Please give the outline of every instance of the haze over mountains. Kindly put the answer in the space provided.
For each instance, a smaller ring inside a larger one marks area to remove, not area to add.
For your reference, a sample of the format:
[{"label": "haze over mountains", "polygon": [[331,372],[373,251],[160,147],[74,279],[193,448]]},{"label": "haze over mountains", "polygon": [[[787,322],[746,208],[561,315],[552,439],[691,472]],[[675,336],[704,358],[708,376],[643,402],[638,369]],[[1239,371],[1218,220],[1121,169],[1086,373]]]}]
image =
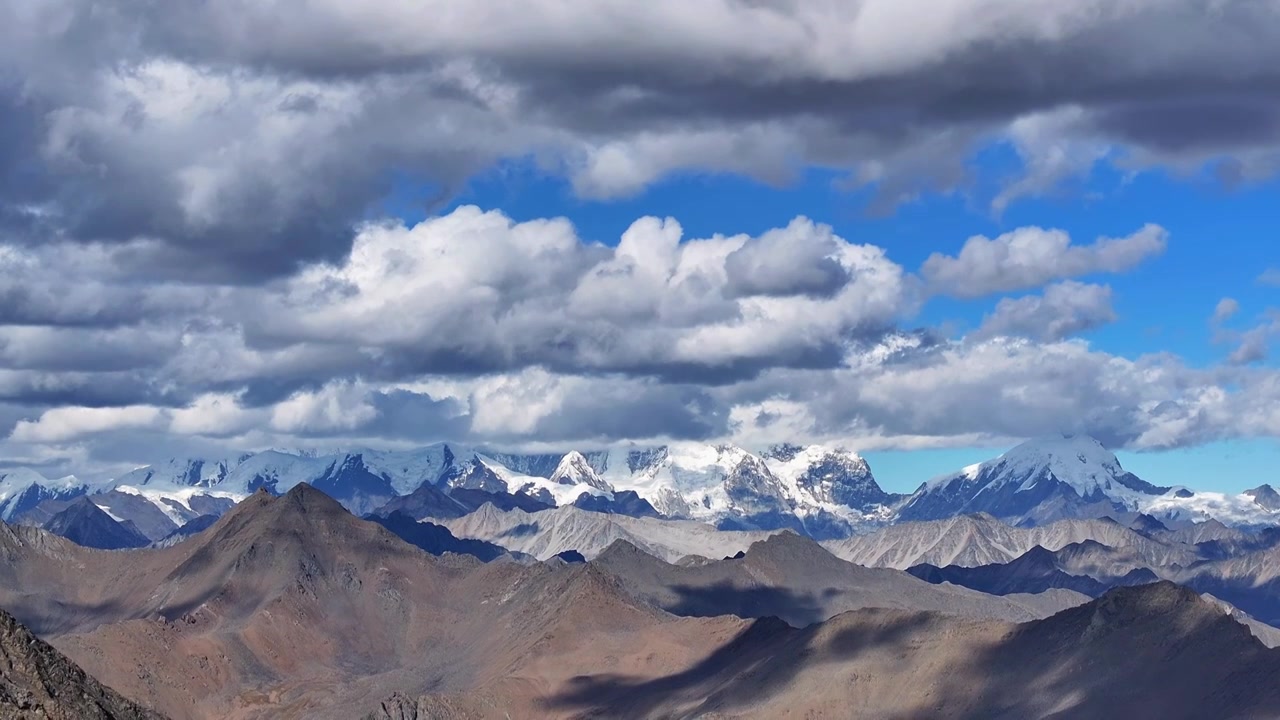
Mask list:
[{"label": "haze over mountains", "polygon": [[1113,455],[1091,438],[1058,436],[1027,442],[995,459],[928,482],[908,496],[883,492],[866,461],[851,451],[815,446],[777,445],[758,455],[737,447],[689,445],[607,452],[520,455],[441,444],[403,452],[360,451],[333,455],[301,455],[272,451],[219,460],[183,459],[138,469],[92,487],[68,477],[50,481],[28,470],[0,475],[0,516],[10,521],[45,526],[74,499],[83,495],[115,521],[132,526],[113,533],[100,528],[81,536],[105,538],[98,546],[128,544],[123,535],[140,534],[155,543],[204,515],[218,515],[259,488],[278,494],[305,482],[328,493],[356,514],[406,512],[416,518],[458,518],[488,502],[529,511],[573,505],[591,511],[698,521],[729,530],[772,531],[786,528],[822,540],[847,538],[900,522],[949,518],[983,512],[1011,525],[1033,527],[1066,518],[1133,518],[1143,514],[1176,531],[1209,520],[1247,529],[1280,521],[1280,496],[1267,484],[1238,495],[1157,486],[1125,471]]}]

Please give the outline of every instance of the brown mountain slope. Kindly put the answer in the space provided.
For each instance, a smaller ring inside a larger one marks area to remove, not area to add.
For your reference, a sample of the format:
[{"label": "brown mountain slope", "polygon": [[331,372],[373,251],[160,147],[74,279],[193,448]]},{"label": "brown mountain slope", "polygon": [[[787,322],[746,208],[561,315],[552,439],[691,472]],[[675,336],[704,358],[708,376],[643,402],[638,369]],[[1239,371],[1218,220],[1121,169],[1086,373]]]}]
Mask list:
[{"label": "brown mountain slope", "polygon": [[748,618],[775,616],[798,628],[853,609],[878,607],[937,612],[984,619],[1023,621],[1039,618],[1088,601],[1089,597],[1067,591],[998,597],[951,585],[931,585],[897,569],[862,567],[837,558],[814,541],[786,531],[752,544],[743,556],[689,566],[673,565],[660,560],[619,539],[591,562],[615,575],[630,593],[672,613],[684,616],[710,616],[730,614]]},{"label": "brown mountain slope", "polygon": [[35,637],[12,616],[0,609],[0,717],[10,720],[162,720],[162,716],[130,701],[91,677],[51,646]]},{"label": "brown mountain slope", "polygon": [[[171,548],[114,553],[88,551],[44,534],[16,528],[0,538],[0,577],[21,581],[0,585],[0,595],[42,625],[54,644],[103,681],[178,718],[229,717],[351,717],[397,690],[459,692],[497,682],[508,697],[535,697],[552,693],[561,677],[538,665],[538,656],[584,638],[614,657],[603,664],[634,672],[688,662],[720,639],[721,620],[692,628],[628,596],[611,576],[591,566],[486,564],[465,556],[434,557],[406,544],[377,525],[355,518],[322,493],[301,485],[284,497],[253,496],[195,538]],[[633,638],[642,637],[648,650],[638,655]]]},{"label": "brown mountain slope", "polygon": [[[408,545],[378,526],[355,518],[320,492],[303,485],[283,497],[254,496],[193,539],[170,548],[112,553],[88,551],[39,533],[0,531],[0,580],[23,579],[23,584],[0,583],[0,592],[43,623],[53,643],[90,674],[175,718],[349,718],[368,712],[396,718],[679,717],[1007,717],[1192,716],[1239,717],[1280,715],[1277,659],[1219,609],[1168,584],[1135,589],[1024,626],[901,610],[858,610],[800,630],[773,619],[749,621],[731,617],[674,617],[634,597],[617,576],[596,565],[482,563],[470,557],[433,557]],[[768,551],[746,565],[761,578],[786,578],[789,572],[820,579],[831,559]],[[785,548],[787,537],[763,548]]]},{"label": "brown mountain slope", "polygon": [[[1218,718],[1280,718],[1280,653],[1263,648],[1244,628],[1193,592],[1165,582],[1142,587],[1118,589],[1095,601],[1044,620],[1016,625],[894,610],[868,609],[844,614],[800,631],[770,619],[756,621],[729,641],[711,650],[698,662],[659,677],[628,675],[599,668],[570,679],[560,693],[532,707],[510,704],[500,710],[514,717],[559,716],[627,718],[672,717],[763,718],[1097,718],[1101,717]],[[502,717],[470,706],[474,717]],[[562,662],[584,665],[566,656]]]}]

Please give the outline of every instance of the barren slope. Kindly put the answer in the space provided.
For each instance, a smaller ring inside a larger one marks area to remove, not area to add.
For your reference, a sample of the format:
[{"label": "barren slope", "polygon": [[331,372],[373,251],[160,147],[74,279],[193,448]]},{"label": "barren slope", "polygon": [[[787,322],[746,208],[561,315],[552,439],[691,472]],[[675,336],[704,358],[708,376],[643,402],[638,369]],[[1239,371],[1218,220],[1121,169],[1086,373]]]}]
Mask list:
[{"label": "barren slope", "polygon": [[0,716],[8,720],[164,720],[161,716],[125,698],[113,690],[104,686],[52,647],[34,636],[12,616],[0,609]]}]

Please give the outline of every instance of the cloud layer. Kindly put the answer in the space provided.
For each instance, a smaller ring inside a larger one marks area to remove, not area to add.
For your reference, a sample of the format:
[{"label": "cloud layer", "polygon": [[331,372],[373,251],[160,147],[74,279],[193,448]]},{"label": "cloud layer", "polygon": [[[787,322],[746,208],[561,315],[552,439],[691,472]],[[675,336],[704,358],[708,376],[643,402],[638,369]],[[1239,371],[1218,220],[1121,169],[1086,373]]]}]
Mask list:
[{"label": "cloud layer", "polygon": [[[447,196],[473,174],[499,160],[526,161],[566,178],[582,197],[610,198],[633,193],[675,171],[733,172],[782,183],[808,166],[832,167],[852,186],[873,186],[883,209],[927,191],[964,189],[972,180],[967,158],[993,143],[1012,147],[1023,168],[989,200],[996,211],[1107,162],[1131,172],[1156,167],[1182,172],[1209,171],[1231,184],[1272,176],[1280,167],[1280,11],[1273,0],[1084,0],[1072,3],[996,0],[732,0],[593,3],[568,12],[555,0],[440,3],[256,2],[17,0],[0,11],[0,219],[17,238],[107,242],[129,270],[170,277],[244,281],[283,276],[311,260],[341,260],[351,241],[351,229],[399,183],[435,189],[422,202]],[[802,280],[820,292],[838,279],[819,270]]]},{"label": "cloud layer", "polygon": [[[1165,246],[1164,232],[1152,225],[1124,239],[1075,244],[1062,231],[1022,228],[1007,238],[1050,238],[1046,252],[986,251],[1006,240],[971,239],[956,258],[933,256],[915,273],[872,244],[854,243],[803,217],[757,236],[686,237],[674,218],[640,217],[612,246],[586,242],[564,218],[516,222],[500,212],[466,207],[411,225],[383,220],[362,225],[347,256],[333,262],[313,261],[284,277],[260,285],[139,279],[115,261],[114,246],[66,241],[34,248],[12,243],[1,248],[10,295],[35,299],[23,321],[0,326],[0,385],[8,455],[69,469],[136,462],[157,451],[224,452],[239,448],[421,443],[444,438],[511,446],[561,447],[688,439],[765,443],[792,437],[837,439],[867,447],[937,446],[1060,431],[1088,432],[1129,447],[1169,447],[1224,437],[1280,434],[1280,383],[1266,370],[1240,365],[1198,370],[1164,355],[1129,360],[1097,351],[1075,336],[1116,319],[1111,287],[1065,279],[1030,295],[1004,296],[995,292],[1069,275],[1125,270]],[[962,337],[931,329],[904,332],[933,293],[975,294],[996,293],[982,327]],[[946,286],[957,263],[968,284]]]},{"label": "cloud layer", "polygon": [[[849,189],[869,189],[875,212],[932,192],[966,192],[995,213],[1108,165],[1127,173],[1207,174],[1230,186],[1271,177],[1280,171],[1280,8],[1274,0],[857,0],[604,0],[567,10],[556,0],[442,2],[15,0],[0,5],[0,428],[7,461],[71,467],[133,463],[147,452],[352,442],[414,443],[442,437],[511,444],[607,443],[625,439],[837,437],[868,446],[947,444],[1069,428],[1135,447],[1165,447],[1245,435],[1280,435],[1277,379],[1257,365],[1277,333],[1270,319],[1230,337],[1234,363],[1203,370],[1167,357],[1120,358],[1095,350],[1077,336],[1116,319],[1113,291],[1099,276],[1127,272],[1163,253],[1170,242],[1161,226],[1114,228],[1115,237],[1072,239],[1059,230],[1025,226],[904,268],[872,241],[845,238],[804,217],[758,236],[686,237],[676,219],[642,217],[611,246],[584,242],[565,219],[517,221],[469,207],[410,226],[380,219],[393,193],[430,208],[495,163],[526,164],[565,182],[580,199],[619,199],[676,173],[734,173],[781,185],[814,166],[834,172]],[[907,332],[927,302],[985,303],[986,321],[966,337],[934,327]],[[998,182],[974,176],[974,153],[996,146],[1016,156],[1016,172]]]}]

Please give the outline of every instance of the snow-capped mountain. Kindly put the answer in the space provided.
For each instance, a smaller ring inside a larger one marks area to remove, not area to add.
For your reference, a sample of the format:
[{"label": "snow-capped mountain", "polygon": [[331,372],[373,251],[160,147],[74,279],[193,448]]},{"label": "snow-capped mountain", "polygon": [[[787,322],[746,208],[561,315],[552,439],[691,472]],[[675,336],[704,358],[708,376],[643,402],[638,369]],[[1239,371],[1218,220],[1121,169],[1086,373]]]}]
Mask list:
[{"label": "snow-capped mountain", "polygon": [[549,478],[552,482],[563,485],[586,485],[605,492],[612,492],[612,487],[602,479],[584,455],[576,451],[572,451],[563,456],[563,457]]},{"label": "snow-capped mountain", "polygon": [[89,487],[72,475],[56,479],[50,479],[33,470],[21,468],[3,472],[0,476],[0,520],[10,521],[33,509],[41,503],[50,500],[70,500],[85,494]]},{"label": "snow-capped mountain", "polygon": [[993,459],[925,483],[900,506],[898,520],[932,520],[983,512],[1015,525],[1038,525],[1065,518],[1114,517],[1144,513],[1162,522],[1189,523],[1215,518],[1231,525],[1273,524],[1280,521],[1280,513],[1268,507],[1275,492],[1266,486],[1237,495],[1193,491],[1183,487],[1158,487],[1125,470],[1115,456],[1092,437],[1066,435],[1030,440]]},{"label": "snow-capped mountain", "polygon": [[308,454],[273,450],[224,458],[178,458],[131,471],[97,487],[77,489],[32,475],[23,482],[41,488],[20,506],[25,513],[49,498],[66,498],[68,492],[88,493],[99,508],[134,523],[150,536],[163,537],[197,516],[222,513],[226,507],[261,488],[281,495],[304,481],[330,495],[357,514],[368,514],[427,485],[446,494],[452,491],[528,496],[553,507],[578,503],[585,508],[625,514],[654,514],[710,522],[725,528],[768,529],[788,528],[822,537],[843,536],[856,529],[881,525],[892,517],[892,504],[901,497],[885,493],[876,483],[866,462],[852,451],[816,446],[780,445],[758,454],[736,446],[688,444],[584,453],[518,455],[443,443],[406,451],[357,450],[331,454]]},{"label": "snow-capped mountain", "polygon": [[1266,485],[1237,495],[1157,487],[1124,470],[1115,456],[1090,437],[1056,437],[1026,442],[997,458],[924,484],[911,497],[888,493],[878,485],[867,462],[856,453],[838,447],[778,445],[758,453],[737,446],[682,443],[652,448],[628,448],[582,453],[520,455],[445,443],[404,451],[355,450],[328,454],[267,451],[222,458],[179,458],[127,472],[110,481],[89,486],[72,477],[51,480],[26,469],[0,475],[0,519],[38,525],[64,508],[66,501],[84,495],[116,521],[131,523],[149,539],[163,538],[196,517],[218,515],[260,488],[281,495],[302,482],[315,486],[361,516],[395,505],[427,517],[434,512],[450,517],[491,500],[507,507],[575,506],[592,511],[698,520],[726,529],[792,529],[820,539],[843,538],[902,520],[933,520],[982,511],[1014,525],[1038,525],[1063,518],[1114,517],[1127,523],[1142,512],[1173,529],[1212,518],[1233,526],[1280,524],[1280,493]]},{"label": "snow-capped mountain", "polygon": [[887,494],[877,485],[864,459],[844,449],[782,445],[757,455],[737,446],[685,444],[626,452],[624,462],[610,462],[603,477],[615,488],[635,491],[666,516],[711,522],[729,529],[794,529],[818,537],[844,536],[855,530],[884,523],[892,517],[892,504],[900,497]]}]

